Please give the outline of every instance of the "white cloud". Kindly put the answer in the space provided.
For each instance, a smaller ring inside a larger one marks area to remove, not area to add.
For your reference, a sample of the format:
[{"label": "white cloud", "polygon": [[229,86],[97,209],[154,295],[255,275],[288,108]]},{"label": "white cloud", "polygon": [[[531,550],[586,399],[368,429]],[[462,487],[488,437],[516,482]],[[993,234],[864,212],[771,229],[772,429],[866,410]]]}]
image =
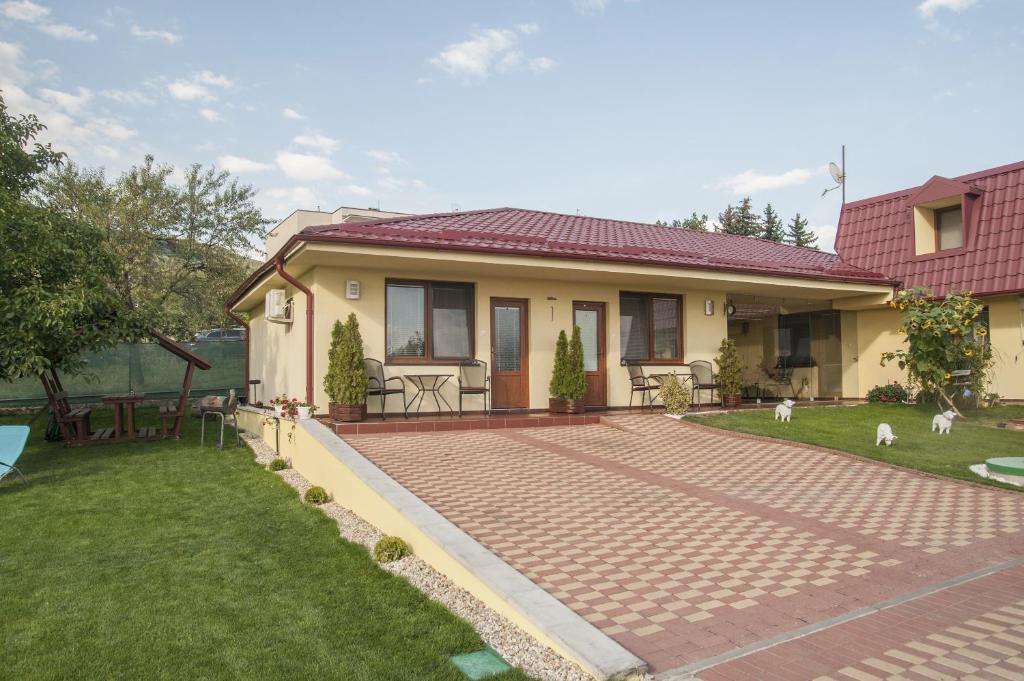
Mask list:
[{"label": "white cloud", "polygon": [[134,137],[138,134],[136,130],[129,128],[117,120],[109,118],[94,118],[89,124],[91,128],[99,134],[114,140],[125,140]]},{"label": "white cloud", "polygon": [[416,85],[426,85],[432,83],[433,79],[429,77],[419,77],[416,81]]},{"label": "white cloud", "polygon": [[810,225],[809,229],[818,236],[817,246],[822,250],[827,252],[834,253],[834,244],[837,231],[836,225]]},{"label": "white cloud", "polygon": [[272,164],[266,163],[243,157],[231,155],[225,155],[217,158],[216,164],[223,169],[233,173],[249,173],[262,172],[270,170],[274,167]]},{"label": "white cloud", "polygon": [[932,18],[938,10],[946,10],[958,13],[963,11],[977,4],[977,0],[923,0],[917,8],[921,15],[926,18]]},{"label": "white cloud", "polygon": [[335,167],[332,161],[325,157],[312,154],[304,154],[282,151],[277,154],[276,159],[277,165],[288,178],[300,181],[344,180],[350,178],[347,174]]},{"label": "white cloud", "polygon": [[5,84],[22,83],[27,79],[27,75],[19,65],[23,55],[21,48],[18,44],[5,42],[0,41],[0,84]]},{"label": "white cloud", "polygon": [[97,35],[89,31],[66,24],[58,23],[48,23],[39,26],[39,30],[54,38],[64,40],[73,40],[87,42],[92,42],[97,40]]},{"label": "white cloud", "polygon": [[574,9],[578,14],[591,16],[596,15],[600,15],[604,13],[608,4],[608,0],[572,0],[572,4]]},{"label": "white cloud", "polygon": [[94,147],[94,152],[101,157],[110,160],[116,159],[120,157],[120,152],[115,148],[105,144],[99,144]]},{"label": "white cloud", "polygon": [[199,110],[200,116],[206,120],[212,122],[217,122],[223,119],[219,113],[213,109],[207,108],[203,108]]},{"label": "white cloud", "polygon": [[168,91],[172,97],[181,101],[189,101],[217,99],[212,93],[210,87],[228,88],[232,86],[232,81],[225,76],[205,70],[193,74],[189,79],[179,79],[167,84]]},{"label": "white cloud", "polygon": [[[533,23],[517,25],[515,29],[504,29],[490,28],[477,31],[467,40],[450,44],[443,48],[438,55],[430,59],[430,63],[450,75],[471,78],[485,78],[494,70],[505,71],[513,69],[525,63],[534,71],[542,71],[554,66],[555,62],[547,57],[527,57],[520,45],[521,38],[539,32],[539,26]],[[431,79],[419,78],[417,84],[429,83]]]},{"label": "white cloud", "polygon": [[382,189],[389,191],[398,191],[404,188],[407,184],[406,180],[385,175],[377,180],[377,185]]},{"label": "white cloud", "polygon": [[735,194],[750,194],[760,191],[787,187],[805,183],[813,176],[814,170],[803,168],[797,168],[775,175],[770,175],[758,173],[752,170],[748,170],[731,177],[725,178],[711,187],[711,188],[728,190]]},{"label": "white cloud", "polygon": [[99,95],[121,104],[140,105],[151,105],[155,103],[153,99],[138,91],[125,91],[113,89],[100,91]]},{"label": "white cloud", "polygon": [[44,18],[50,14],[50,9],[27,0],[16,0],[3,3],[2,7],[2,11],[5,16],[10,19],[31,23]]},{"label": "white cloud", "polygon": [[358,185],[354,184],[350,184],[343,188],[343,191],[356,196],[368,196],[372,194],[372,190],[368,188]]},{"label": "white cloud", "polygon": [[283,109],[282,114],[287,119],[300,121],[306,119],[303,115],[293,109],[287,107]]},{"label": "white cloud", "polygon": [[333,152],[339,144],[338,140],[319,133],[307,133],[293,138],[292,142],[298,145],[322,150],[328,153]]},{"label": "white cloud", "polygon": [[557,62],[547,57],[537,57],[529,60],[529,68],[536,72],[541,72],[549,70],[558,64]]},{"label": "white cloud", "polygon": [[318,207],[318,199],[315,192],[309,186],[295,186],[283,188],[272,188],[260,194],[268,200],[263,207],[266,214],[272,214],[286,215],[297,209],[312,209]]},{"label": "white cloud", "polygon": [[79,87],[77,95],[47,88],[43,88],[38,91],[40,97],[69,113],[79,113],[85,107],[92,97],[91,91],[83,87]]},{"label": "white cloud", "polygon": [[385,150],[372,149],[365,152],[366,156],[378,162],[388,164],[401,163],[405,162],[399,153]]},{"label": "white cloud", "polygon": [[131,35],[144,40],[161,40],[170,45],[177,44],[182,38],[180,35],[164,30],[143,29],[137,25],[132,25],[130,31]]}]

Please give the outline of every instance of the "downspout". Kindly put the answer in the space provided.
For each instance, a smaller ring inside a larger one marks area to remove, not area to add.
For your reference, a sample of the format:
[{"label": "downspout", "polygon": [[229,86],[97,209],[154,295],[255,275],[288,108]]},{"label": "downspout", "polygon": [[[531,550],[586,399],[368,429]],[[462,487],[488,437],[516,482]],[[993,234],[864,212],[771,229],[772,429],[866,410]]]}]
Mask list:
[{"label": "downspout", "polygon": [[278,274],[286,281],[305,294],[306,298],[306,391],[305,397],[307,404],[313,405],[313,344],[314,322],[314,295],[311,290],[285,271],[283,257],[279,256],[275,259],[275,268]]},{"label": "downspout", "polygon": [[245,329],[245,353],[244,368],[246,400],[246,404],[249,404],[250,378],[250,350],[251,336],[249,323],[231,310],[230,303],[225,303],[224,310],[227,316]]}]

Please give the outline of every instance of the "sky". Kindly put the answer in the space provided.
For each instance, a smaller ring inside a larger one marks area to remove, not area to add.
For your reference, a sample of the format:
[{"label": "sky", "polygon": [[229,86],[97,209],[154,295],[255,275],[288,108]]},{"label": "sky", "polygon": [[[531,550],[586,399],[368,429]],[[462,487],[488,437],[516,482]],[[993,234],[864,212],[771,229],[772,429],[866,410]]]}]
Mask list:
[{"label": "sky", "polygon": [[217,165],[259,189],[258,202],[268,217],[282,219],[297,208],[332,210],[341,205],[420,213],[508,206],[647,222],[719,212],[750,194],[757,210],[769,201],[784,218],[803,213],[830,250],[842,201],[826,171],[846,144],[848,201],[918,185],[933,175],[958,175],[1024,159],[1024,0],[738,1],[576,0],[291,2],[287,4],[217,1],[160,3],[0,1],[0,92],[14,113],[35,113],[49,127],[44,136],[82,165],[105,168],[112,177],[151,154],[163,163]]}]

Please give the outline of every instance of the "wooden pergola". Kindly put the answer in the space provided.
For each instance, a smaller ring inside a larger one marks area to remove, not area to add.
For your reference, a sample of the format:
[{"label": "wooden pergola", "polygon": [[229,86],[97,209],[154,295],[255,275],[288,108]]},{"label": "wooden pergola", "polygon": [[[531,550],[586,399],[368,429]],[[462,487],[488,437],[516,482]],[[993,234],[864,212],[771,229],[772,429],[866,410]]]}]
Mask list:
[{"label": "wooden pergola", "polygon": [[[116,414],[115,427],[91,431],[90,426],[91,409],[83,407],[73,408],[55,370],[50,370],[40,375],[48,402],[66,446],[74,446],[104,442],[146,439],[179,438],[187,408],[191,384],[195,369],[208,370],[213,367],[210,363],[174,340],[156,331],[151,331],[150,335],[162,348],[186,362],[181,391],[176,402],[159,408],[160,422],[159,432],[153,427],[134,430],[133,406],[143,399],[144,395],[113,395],[104,397],[103,401],[113,406]],[[130,414],[126,421],[127,431],[123,430],[121,414],[126,404]]]}]

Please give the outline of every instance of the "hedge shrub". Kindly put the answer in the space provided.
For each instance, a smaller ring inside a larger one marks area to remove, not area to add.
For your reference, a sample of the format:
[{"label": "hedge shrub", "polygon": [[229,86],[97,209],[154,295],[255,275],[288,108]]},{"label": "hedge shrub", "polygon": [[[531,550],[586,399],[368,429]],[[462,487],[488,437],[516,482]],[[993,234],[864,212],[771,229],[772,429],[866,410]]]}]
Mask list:
[{"label": "hedge shrub", "polygon": [[329,495],[323,487],[317,486],[313,486],[304,493],[304,500],[308,503],[319,505],[325,503],[329,500]]},{"label": "hedge shrub", "polygon": [[395,536],[384,536],[374,545],[374,555],[377,561],[381,563],[387,563],[399,560],[410,554],[410,548],[407,543],[402,538]]}]

